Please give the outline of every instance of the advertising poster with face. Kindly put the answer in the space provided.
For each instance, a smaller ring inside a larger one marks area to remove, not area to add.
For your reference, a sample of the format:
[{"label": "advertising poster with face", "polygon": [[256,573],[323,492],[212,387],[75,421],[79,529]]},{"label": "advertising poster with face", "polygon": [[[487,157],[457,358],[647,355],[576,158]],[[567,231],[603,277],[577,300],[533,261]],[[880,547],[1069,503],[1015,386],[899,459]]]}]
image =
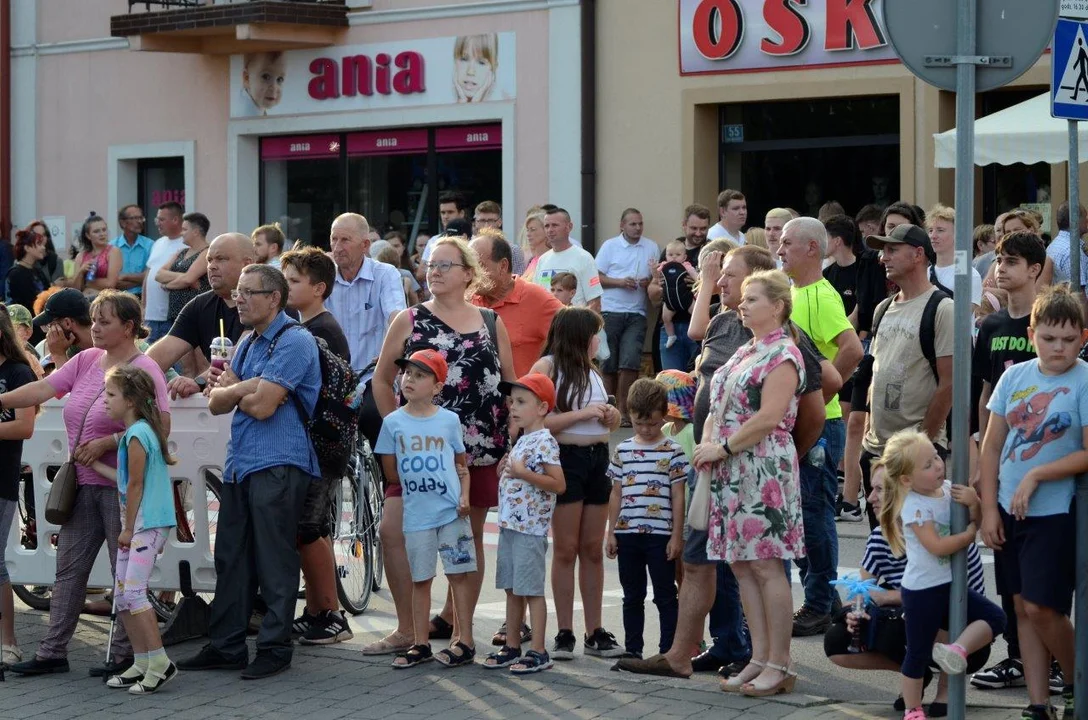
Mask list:
[{"label": "advertising poster with face", "polygon": [[516,98],[515,33],[487,33],[472,35],[282,52],[262,52],[231,57],[231,118],[245,118],[428,105],[506,101]]}]

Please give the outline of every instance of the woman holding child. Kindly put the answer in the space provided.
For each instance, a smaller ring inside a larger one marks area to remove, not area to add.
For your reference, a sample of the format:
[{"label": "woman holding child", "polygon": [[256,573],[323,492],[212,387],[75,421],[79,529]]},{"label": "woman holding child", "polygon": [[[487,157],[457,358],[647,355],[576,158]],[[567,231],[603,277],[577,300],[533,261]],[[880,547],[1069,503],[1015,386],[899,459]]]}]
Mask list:
[{"label": "woman holding child", "polygon": [[[378,409],[384,418],[400,404],[392,389],[397,376],[396,361],[421,348],[433,348],[443,354],[449,371],[436,403],[460,416],[468,460],[470,517],[478,563],[477,571],[471,574],[471,604],[474,609],[484,577],[483,528],[488,509],[498,505],[497,464],[508,448],[505,397],[498,387],[501,380],[515,380],[509,336],[501,320],[492,311],[476,307],[466,300],[481,275],[478,259],[463,237],[446,237],[436,240],[425,271],[432,299],[400,313],[391,324],[381,352],[372,385]],[[386,490],[385,510],[380,531],[385,554],[385,565],[398,616],[398,629],[382,640],[364,649],[364,654],[385,654],[405,651],[413,644],[412,589],[403,534],[403,505],[400,485],[389,485]],[[452,601],[448,598],[442,613],[431,619],[430,638],[452,640],[450,654],[459,658],[464,651],[456,645],[459,638],[453,623]]]},{"label": "woman holding child", "polygon": [[791,335],[789,320],[792,307],[789,279],[778,270],[753,273],[743,281],[739,313],[745,326],[754,336],[713,374],[710,392],[710,410],[701,444],[696,447],[694,463],[699,472],[711,472],[707,558],[728,561],[739,582],[741,599],[752,637],[752,660],[739,674],[722,682],[723,690],[758,697],[792,691],[797,677],[790,670],[789,642],[792,625],[792,597],[781,561],[805,556],[798,476],[798,460],[791,432],[796,421],[799,395],[804,383],[804,360]]}]

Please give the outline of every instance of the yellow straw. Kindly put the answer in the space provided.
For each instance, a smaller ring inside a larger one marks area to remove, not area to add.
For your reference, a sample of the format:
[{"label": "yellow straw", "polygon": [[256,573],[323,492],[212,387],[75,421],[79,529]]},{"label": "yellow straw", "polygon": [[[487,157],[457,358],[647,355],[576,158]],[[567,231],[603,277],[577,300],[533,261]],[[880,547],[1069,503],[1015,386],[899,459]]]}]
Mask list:
[{"label": "yellow straw", "polygon": [[221,339],[225,339],[224,321],[223,318],[219,318],[220,335]]}]

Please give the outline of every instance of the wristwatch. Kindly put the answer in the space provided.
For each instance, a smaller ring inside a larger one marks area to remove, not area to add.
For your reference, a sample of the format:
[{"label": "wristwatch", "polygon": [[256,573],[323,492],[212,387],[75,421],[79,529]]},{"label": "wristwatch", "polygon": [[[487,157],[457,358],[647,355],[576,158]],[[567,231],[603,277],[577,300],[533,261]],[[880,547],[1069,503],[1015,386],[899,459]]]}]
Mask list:
[{"label": "wristwatch", "polygon": [[194,380],[201,392],[205,390],[207,383],[206,378],[199,376]]},{"label": "wristwatch", "polygon": [[730,447],[728,438],[722,445],[727,457],[731,457],[736,456],[734,452]]}]

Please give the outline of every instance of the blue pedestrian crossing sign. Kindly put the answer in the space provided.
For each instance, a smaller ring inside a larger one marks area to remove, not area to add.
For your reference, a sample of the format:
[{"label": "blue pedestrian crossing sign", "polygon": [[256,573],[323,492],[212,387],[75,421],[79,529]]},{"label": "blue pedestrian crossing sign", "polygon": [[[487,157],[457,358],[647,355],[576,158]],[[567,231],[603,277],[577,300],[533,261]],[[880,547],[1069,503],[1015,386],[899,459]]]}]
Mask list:
[{"label": "blue pedestrian crossing sign", "polygon": [[1061,18],[1056,26],[1052,51],[1051,111],[1052,117],[1072,120],[1088,120],[1088,22],[1082,22]]}]

